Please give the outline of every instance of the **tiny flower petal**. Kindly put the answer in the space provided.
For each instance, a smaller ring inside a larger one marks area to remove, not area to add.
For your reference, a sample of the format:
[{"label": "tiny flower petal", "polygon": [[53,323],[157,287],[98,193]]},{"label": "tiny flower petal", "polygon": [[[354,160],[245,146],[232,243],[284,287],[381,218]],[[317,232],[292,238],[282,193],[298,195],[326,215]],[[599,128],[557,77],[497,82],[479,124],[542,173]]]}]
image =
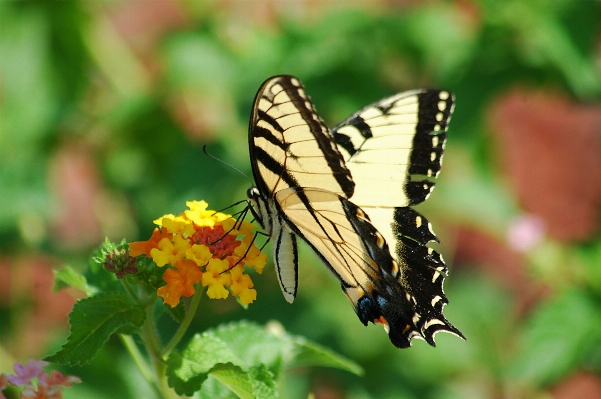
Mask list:
[{"label": "tiny flower petal", "polygon": [[198,283],[201,279],[203,274],[195,263],[189,260],[180,260],[176,265],[176,269],[166,269],[163,279],[167,282],[166,286],[160,287],[157,291],[157,295],[163,298],[164,302],[172,307],[176,306],[179,303],[181,296],[192,296],[195,292],[194,285]]},{"label": "tiny flower petal", "polygon": [[49,385],[53,385],[67,387],[71,387],[75,383],[81,383],[81,379],[76,376],[65,376],[57,370],[53,370],[50,375],[43,373],[40,376],[40,382],[45,383]]},{"label": "tiny flower petal", "polygon": [[222,221],[231,217],[232,216],[206,209],[208,205],[205,201],[190,201],[185,203],[190,209],[184,212],[187,218],[194,222],[198,226],[204,226],[213,227],[217,225],[220,225]]},{"label": "tiny flower petal", "polygon": [[160,224],[174,234],[192,235],[195,230],[192,221],[185,217],[181,216],[166,215],[161,219]]},{"label": "tiny flower petal", "polygon": [[28,361],[26,365],[19,363],[15,363],[14,368],[16,375],[7,375],[8,382],[13,385],[20,386],[30,384],[32,379],[39,376],[42,371],[49,363],[42,360],[32,360],[34,359]]},{"label": "tiny flower petal", "polygon": [[254,284],[251,279],[251,277],[247,274],[243,274],[245,268],[239,265],[235,267],[231,270],[231,280],[230,289],[233,295],[238,295],[245,290],[254,286]]},{"label": "tiny flower petal", "polygon": [[210,250],[206,245],[200,244],[194,244],[186,253],[186,258],[195,262],[197,266],[202,266],[206,265],[211,258],[212,254]]},{"label": "tiny flower petal", "polygon": [[245,289],[239,294],[239,298],[240,302],[244,305],[247,305],[255,301],[257,297],[257,293],[255,289]]}]

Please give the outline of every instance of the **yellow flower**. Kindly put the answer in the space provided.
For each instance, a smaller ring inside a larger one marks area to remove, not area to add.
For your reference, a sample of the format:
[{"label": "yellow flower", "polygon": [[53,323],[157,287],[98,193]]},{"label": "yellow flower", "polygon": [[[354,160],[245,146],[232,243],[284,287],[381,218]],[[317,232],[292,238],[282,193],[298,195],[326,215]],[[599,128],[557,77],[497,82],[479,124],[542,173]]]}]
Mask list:
[{"label": "yellow flower", "polygon": [[169,214],[155,220],[154,223],[158,225],[166,228],[174,234],[191,235],[195,232],[193,223],[182,215],[176,216]]},{"label": "yellow flower", "polygon": [[190,201],[185,203],[188,207],[190,209],[184,212],[184,213],[188,219],[192,221],[195,225],[200,226],[204,226],[213,227],[217,225],[220,225],[222,221],[232,217],[232,216],[206,209],[208,205],[205,201]]},{"label": "yellow flower", "polygon": [[230,270],[231,277],[231,281],[230,290],[232,293],[232,295],[239,296],[240,302],[245,305],[252,303],[256,298],[256,290],[252,289],[254,285],[251,278],[248,274],[244,274],[244,266],[238,265]]},{"label": "yellow flower", "polygon": [[228,297],[229,291],[225,287],[227,284],[229,287],[231,281],[231,277],[229,273],[222,273],[230,267],[228,261],[219,259],[211,258],[202,277],[202,286],[208,287],[207,294],[211,299],[224,299]]},{"label": "yellow flower", "polygon": [[175,265],[179,260],[183,259],[186,252],[191,246],[189,242],[181,236],[177,235],[172,240],[165,238],[161,239],[156,248],[151,250],[150,253],[157,266],[161,267],[167,264]]},{"label": "yellow flower", "polygon": [[212,254],[210,250],[206,245],[200,244],[194,244],[186,253],[186,258],[195,262],[198,266],[202,266],[206,265],[211,258]]},{"label": "yellow flower", "polygon": [[266,264],[267,256],[266,254],[261,253],[259,249],[253,244],[249,250],[249,246],[252,241],[252,236],[248,236],[243,239],[242,245],[241,245],[233,251],[240,257],[244,256],[244,263],[250,267],[252,267],[260,274],[262,274],[263,269]]},{"label": "yellow flower", "polygon": [[130,248],[130,256],[135,257],[144,254],[149,258],[151,258],[150,251],[157,247],[158,243],[164,238],[171,238],[172,234],[165,228],[161,230],[157,228],[155,228],[150,239],[147,241],[142,241],[130,243],[128,244]]}]

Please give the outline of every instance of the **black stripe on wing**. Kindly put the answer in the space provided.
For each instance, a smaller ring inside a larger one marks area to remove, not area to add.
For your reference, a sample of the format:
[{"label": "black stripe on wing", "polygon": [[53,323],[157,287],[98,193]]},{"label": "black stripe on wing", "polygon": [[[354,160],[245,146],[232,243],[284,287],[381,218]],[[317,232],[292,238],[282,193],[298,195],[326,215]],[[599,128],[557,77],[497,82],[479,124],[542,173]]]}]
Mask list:
[{"label": "black stripe on wing", "polygon": [[[309,164],[307,160],[303,165],[302,159],[310,155],[299,153],[294,153],[293,146],[303,141],[315,142],[319,149],[318,159],[312,161],[324,163],[323,172],[334,179],[339,187],[326,187],[348,197],[352,195],[354,186],[350,172],[346,167],[336,144],[329,133],[328,129],[319,116],[300,82],[295,77],[282,75],[271,78],[264,82],[255,98],[249,128],[249,141],[252,169],[259,190],[265,195],[273,193],[277,186],[272,186],[260,172],[259,163],[263,164],[267,169],[285,181],[288,186],[295,187],[304,183],[298,174],[308,173],[301,168]],[[256,138],[261,138],[282,151],[276,154],[271,154],[261,149],[256,142]],[[292,126],[283,127],[279,121],[283,118],[290,117],[299,114],[299,123]],[[290,101],[277,103],[276,98],[283,91]],[[295,163],[291,161],[299,161],[300,169],[296,171],[289,170]],[[313,186],[321,186],[317,177]],[[266,123],[268,127],[259,126],[260,122]],[[294,133],[290,133],[289,129],[294,129]]]},{"label": "black stripe on wing", "polygon": [[[424,175],[428,177],[437,177],[441,169],[444,149],[447,137],[446,132],[450,118],[454,108],[454,96],[448,92],[437,90],[429,90],[419,94],[419,106],[418,123],[416,127],[416,133],[413,140],[413,147],[410,157],[410,166],[408,171],[409,175]],[[427,179],[412,181],[409,177],[405,189],[410,201],[409,205],[416,205],[427,199],[435,184]]]}]

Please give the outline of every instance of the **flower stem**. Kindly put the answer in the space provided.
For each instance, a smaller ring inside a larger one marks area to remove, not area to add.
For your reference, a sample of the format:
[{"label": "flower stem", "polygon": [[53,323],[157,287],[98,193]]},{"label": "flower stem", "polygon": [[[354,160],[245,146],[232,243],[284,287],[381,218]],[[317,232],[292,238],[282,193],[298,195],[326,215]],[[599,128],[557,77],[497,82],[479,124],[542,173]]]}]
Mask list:
[{"label": "flower stem", "polygon": [[142,338],[148,352],[151,362],[153,366],[156,379],[157,388],[160,392],[163,399],[177,398],[178,397],[173,390],[170,389],[167,383],[167,379],[165,374],[166,366],[163,358],[161,354],[162,348],[155,326],[153,312],[153,306],[146,306],[146,318],[142,330]]},{"label": "flower stem", "polygon": [[162,356],[165,357],[169,356],[170,352],[174,349],[184,335],[196,313],[200,300],[205,290],[203,286],[203,288],[197,287],[191,301],[189,308],[187,309],[185,317],[178,329],[174,335],[165,347],[162,353]]},{"label": "flower stem", "polygon": [[121,334],[120,337],[122,341],[137,367],[145,379],[153,388],[160,397],[161,394],[153,378],[152,372],[148,366],[142,354],[133,339],[130,335],[125,335]]},{"label": "flower stem", "polygon": [[134,290],[127,280],[126,278],[120,280],[124,288],[132,300],[138,305],[142,305],[139,297]]}]

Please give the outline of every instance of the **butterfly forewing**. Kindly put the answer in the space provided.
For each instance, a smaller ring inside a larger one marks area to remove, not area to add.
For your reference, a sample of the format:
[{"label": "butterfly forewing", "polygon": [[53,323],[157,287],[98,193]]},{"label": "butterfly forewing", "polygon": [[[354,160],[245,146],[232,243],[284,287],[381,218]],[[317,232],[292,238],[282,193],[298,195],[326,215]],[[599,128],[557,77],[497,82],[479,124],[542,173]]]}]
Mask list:
[{"label": "butterfly forewing", "polygon": [[303,87],[297,79],[289,76],[277,76],[266,81],[257,94],[250,123],[249,136],[250,149],[254,176],[261,193],[273,195],[278,191],[290,187],[314,186],[319,180],[319,187],[345,196],[353,195],[354,185],[350,173],[346,167],[335,142],[329,134],[329,130],[315,111]]},{"label": "butterfly forewing", "polygon": [[356,188],[351,200],[360,207],[397,207],[417,204],[425,200],[435,184],[427,180],[412,180],[413,175],[422,175],[429,177],[436,177],[440,171],[446,136],[445,132],[453,109],[453,96],[446,91],[434,90],[416,90],[395,95],[376,102],[362,109],[332,129],[332,134],[338,145],[355,182]]}]

